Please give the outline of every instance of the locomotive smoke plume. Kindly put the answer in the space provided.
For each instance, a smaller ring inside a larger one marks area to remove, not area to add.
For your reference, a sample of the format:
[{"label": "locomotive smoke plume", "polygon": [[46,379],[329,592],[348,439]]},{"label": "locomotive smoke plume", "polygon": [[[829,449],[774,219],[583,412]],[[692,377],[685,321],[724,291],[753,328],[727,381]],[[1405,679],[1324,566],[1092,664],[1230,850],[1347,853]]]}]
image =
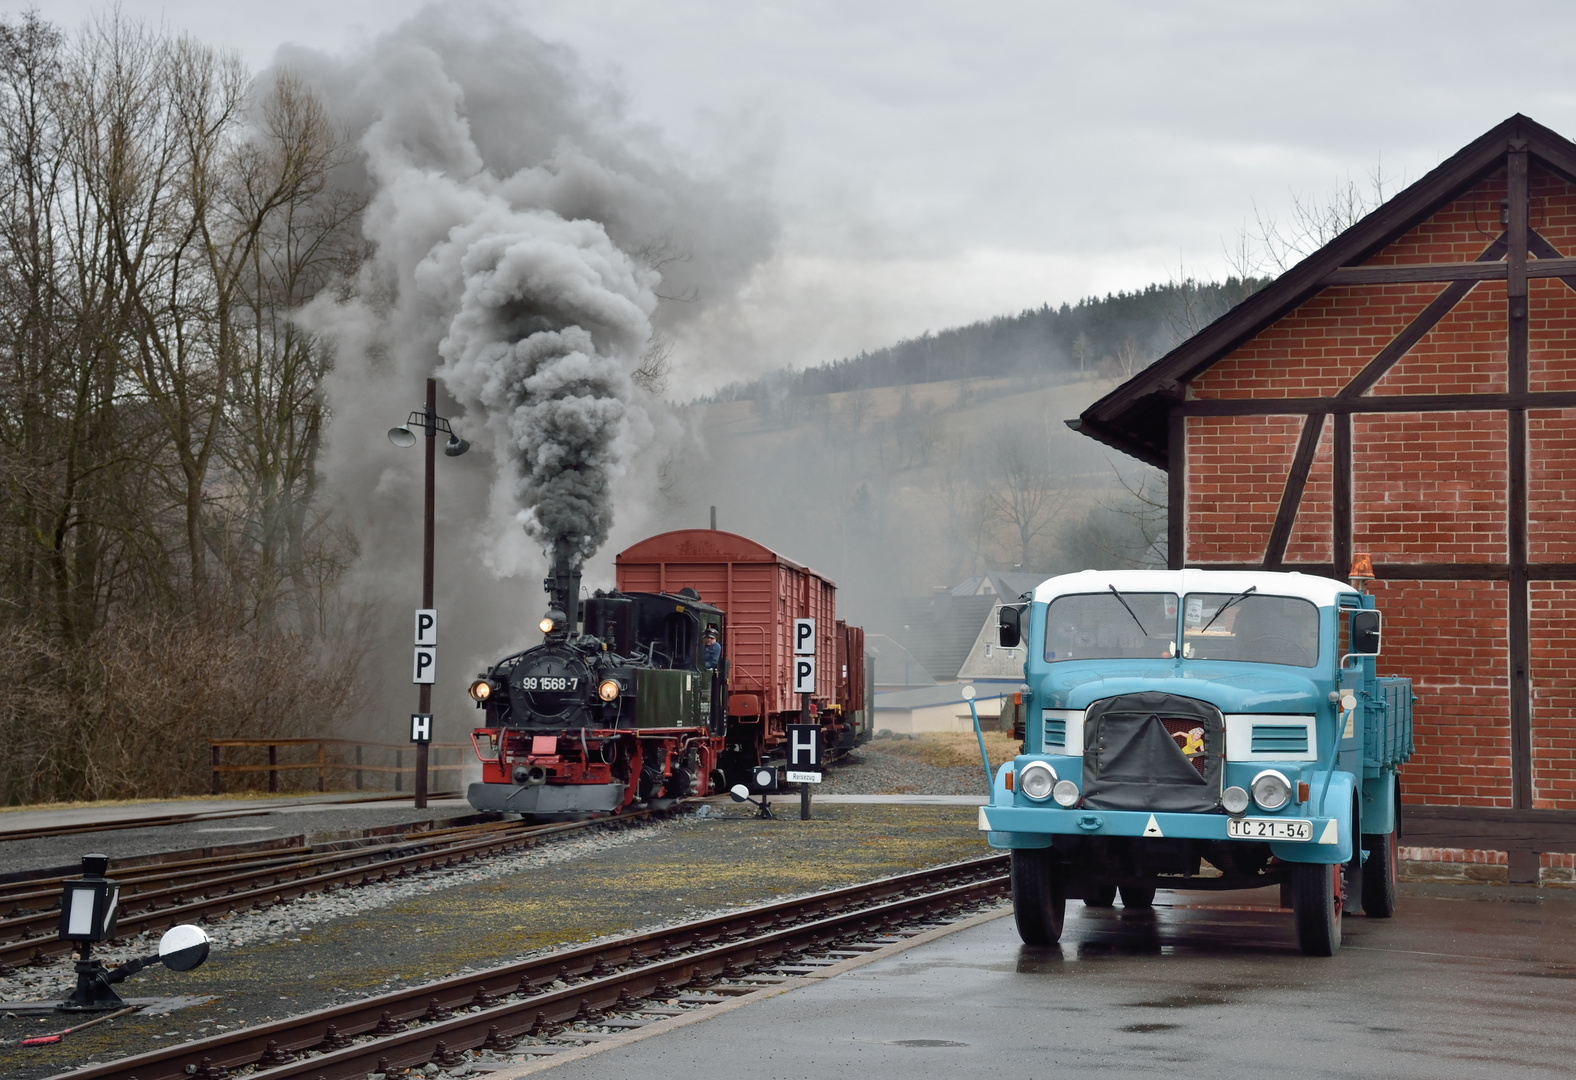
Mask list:
[{"label": "locomotive smoke plume", "polygon": [[417,50],[408,50],[407,62],[429,69],[420,94],[393,95],[361,140],[374,193],[366,218],[366,234],[377,246],[377,259],[398,283],[397,320],[417,324],[408,346],[424,347],[438,331],[439,377],[468,413],[483,418],[528,532],[545,550],[561,549],[577,564],[601,547],[613,522],[612,480],[626,454],[653,433],[629,378],[650,335],[658,273],[640,266],[614,243],[599,221],[560,215],[543,196],[555,170],[529,165],[501,177],[487,167],[471,136],[460,89]]},{"label": "locomotive smoke plume", "polygon": [[[657,274],[641,267],[611,242],[601,224],[567,220],[549,210],[515,208],[510,181],[494,184],[489,179],[478,185],[474,216],[454,228],[417,266],[416,281],[431,295],[445,299],[456,292],[457,309],[439,346],[443,381],[461,402],[479,405],[499,447],[506,449],[519,473],[513,484],[525,530],[556,557],[566,556],[577,566],[606,541],[613,519],[611,481],[631,443],[644,442],[652,430],[643,408],[635,402],[630,373],[650,335]],[[386,186],[401,191],[425,186],[420,178],[408,186],[398,174]],[[392,171],[403,174],[412,168],[395,157]]]},{"label": "locomotive smoke plume", "polygon": [[[389,447],[382,433],[420,405],[423,378],[440,378],[440,410],[476,450],[437,465],[437,604],[442,612],[438,699],[462,702],[470,675],[534,635],[543,551],[582,564],[601,548],[633,542],[671,513],[661,471],[677,447],[694,440],[674,411],[630,379],[656,330],[680,345],[718,323],[732,325],[739,291],[772,248],[775,226],[754,161],[714,159],[705,177],[680,164],[656,132],[627,119],[619,92],[587,74],[571,51],[533,35],[501,4],[456,2],[434,5],[342,57],[286,46],[276,59],[322,94],[356,152],[335,183],[365,204],[360,227],[368,246],[348,296],[320,298],[300,314],[303,326],[336,344],[336,366],[327,382],[332,422],[320,466],[326,490],[339,499],[360,547],[350,584],[368,611],[395,613],[418,598],[421,454]],[[367,644],[378,670],[368,715],[400,715],[408,687],[408,619],[387,617],[373,623]],[[609,568],[587,567],[590,583],[612,584]],[[660,303],[658,285],[686,303]]]}]

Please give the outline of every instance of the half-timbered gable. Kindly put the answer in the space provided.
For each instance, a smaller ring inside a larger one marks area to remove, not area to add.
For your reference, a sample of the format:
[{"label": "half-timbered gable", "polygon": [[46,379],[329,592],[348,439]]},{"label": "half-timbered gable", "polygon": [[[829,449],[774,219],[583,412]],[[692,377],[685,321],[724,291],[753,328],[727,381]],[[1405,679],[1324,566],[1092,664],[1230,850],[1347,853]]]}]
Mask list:
[{"label": "half-timbered gable", "polygon": [[1415,680],[1417,753],[1402,777],[1407,803],[1472,809],[1418,811],[1425,832],[1510,851],[1512,879],[1536,879],[1538,851],[1576,851],[1576,645],[1576,550],[1576,143],[1518,115],[1497,126],[1255,295],[1089,408],[1074,427],[1168,471],[1171,566],[1291,569],[1343,577],[1356,551],[1373,556],[1386,620],[1383,669]]}]

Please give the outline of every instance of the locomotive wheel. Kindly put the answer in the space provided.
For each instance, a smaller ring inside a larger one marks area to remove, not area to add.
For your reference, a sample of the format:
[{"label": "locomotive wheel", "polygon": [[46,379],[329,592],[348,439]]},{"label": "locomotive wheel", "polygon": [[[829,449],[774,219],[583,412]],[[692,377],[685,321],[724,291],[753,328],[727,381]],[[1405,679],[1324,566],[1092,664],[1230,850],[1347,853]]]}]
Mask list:
[{"label": "locomotive wheel", "polygon": [[1011,854],[1011,873],[1015,921],[1021,939],[1028,945],[1047,946],[1056,944],[1062,932],[1066,904],[1061,875],[1053,848],[1038,849],[1014,849]]},{"label": "locomotive wheel", "polygon": [[1084,902],[1086,906],[1091,907],[1108,908],[1113,906],[1117,893],[1117,886],[1109,884],[1101,884],[1094,887],[1094,897],[1086,898]]},{"label": "locomotive wheel", "polygon": [[1130,909],[1152,909],[1156,890],[1152,887],[1128,886],[1124,885],[1120,889],[1121,898],[1124,907]]},{"label": "locomotive wheel", "polygon": [[1342,865],[1298,863],[1291,866],[1294,916],[1299,944],[1304,955],[1331,957],[1340,946],[1342,933],[1342,917],[1344,905]]}]

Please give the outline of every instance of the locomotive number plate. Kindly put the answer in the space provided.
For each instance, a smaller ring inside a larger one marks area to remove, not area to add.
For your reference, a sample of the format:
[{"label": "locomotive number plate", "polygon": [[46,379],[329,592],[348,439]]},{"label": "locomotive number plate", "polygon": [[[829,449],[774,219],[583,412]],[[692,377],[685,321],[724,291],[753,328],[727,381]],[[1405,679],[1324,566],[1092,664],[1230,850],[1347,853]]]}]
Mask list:
[{"label": "locomotive number plate", "polygon": [[520,681],[521,689],[527,691],[541,690],[546,691],[572,691],[577,689],[578,683],[578,677],[523,677]]},{"label": "locomotive number plate", "polygon": [[1311,821],[1298,819],[1232,818],[1227,821],[1229,838],[1256,840],[1310,841],[1312,837]]}]

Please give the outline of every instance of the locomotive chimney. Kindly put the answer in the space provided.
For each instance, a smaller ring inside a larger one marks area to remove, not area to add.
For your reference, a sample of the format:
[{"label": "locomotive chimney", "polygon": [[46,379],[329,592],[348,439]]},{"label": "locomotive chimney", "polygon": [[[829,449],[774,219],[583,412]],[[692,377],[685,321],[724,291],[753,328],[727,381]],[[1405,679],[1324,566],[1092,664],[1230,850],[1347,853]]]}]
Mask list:
[{"label": "locomotive chimney", "polygon": [[580,620],[579,596],[581,585],[581,571],[578,563],[573,559],[568,541],[561,538],[555,542],[553,553],[553,563],[548,576],[544,582],[544,589],[549,598],[550,607],[564,613],[567,621],[567,628],[572,632],[578,631]]}]

